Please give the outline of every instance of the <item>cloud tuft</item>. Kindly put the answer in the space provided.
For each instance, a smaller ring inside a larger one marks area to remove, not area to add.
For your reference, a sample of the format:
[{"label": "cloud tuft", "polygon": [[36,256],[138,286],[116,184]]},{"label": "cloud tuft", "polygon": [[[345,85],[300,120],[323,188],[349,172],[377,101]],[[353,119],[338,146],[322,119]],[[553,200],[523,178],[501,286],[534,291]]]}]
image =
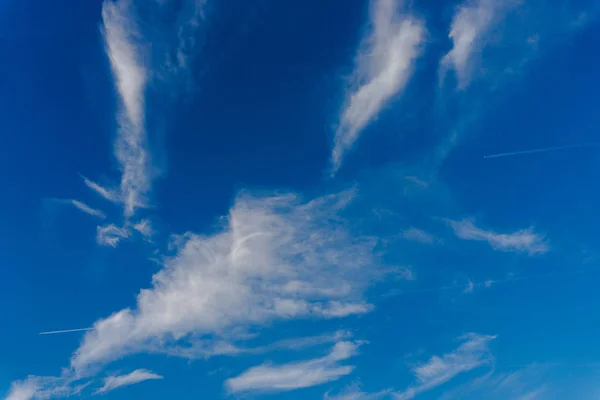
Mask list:
[{"label": "cloud tuft", "polygon": [[144,381],[151,380],[158,380],[163,379],[163,377],[152,372],[144,369],[138,369],[128,374],[122,375],[113,375],[109,376],[104,379],[104,385],[95,392],[95,394],[99,394],[108,392],[118,388],[135,384],[140,383]]},{"label": "cloud tuft", "polygon": [[[352,190],[303,202],[293,194],[258,197],[245,193],[239,195],[222,229],[210,235],[184,234],[176,242],[175,255],[165,260],[163,269],[153,276],[152,287],[139,292],[136,309],[127,308],[95,323],[94,330],[87,333],[80,347],[72,357],[72,366],[80,370],[91,364],[107,362],[127,354],[142,351],[164,352],[169,353],[181,348],[189,349],[192,344],[197,356],[235,352],[231,342],[237,338],[232,332],[240,333],[251,327],[261,326],[274,321],[309,318],[340,318],[370,311],[373,307],[364,301],[363,292],[379,272],[374,239],[353,235],[342,213],[355,194]],[[102,228],[113,235],[106,235],[108,245],[125,235],[117,228],[111,225]]]},{"label": "cloud tuft", "polygon": [[357,349],[361,342],[353,342],[343,341],[335,344],[330,353],[323,357],[309,360],[278,365],[265,364],[251,368],[234,378],[227,379],[225,385],[230,393],[267,392],[275,392],[286,391],[314,386],[336,380],[343,376],[350,374],[354,370],[353,366],[342,365],[339,363],[356,355]]},{"label": "cloud tuft", "polygon": [[527,229],[523,229],[512,233],[497,233],[490,230],[485,230],[477,227],[472,219],[466,219],[461,221],[447,220],[457,236],[461,239],[479,241],[487,241],[492,248],[496,250],[508,252],[527,253],[530,255],[543,254],[549,251],[549,245],[545,237],[535,232],[533,226]]},{"label": "cloud tuft", "polygon": [[392,97],[403,90],[411,74],[414,63],[420,53],[420,47],[426,32],[423,22],[401,11],[400,3],[395,0],[374,0],[372,4],[371,31],[364,39],[357,56],[357,65],[352,77],[358,84],[348,91],[346,103],[341,113],[338,129],[335,134],[331,160],[333,173],[340,168],[344,155],[355,143],[360,133]]}]

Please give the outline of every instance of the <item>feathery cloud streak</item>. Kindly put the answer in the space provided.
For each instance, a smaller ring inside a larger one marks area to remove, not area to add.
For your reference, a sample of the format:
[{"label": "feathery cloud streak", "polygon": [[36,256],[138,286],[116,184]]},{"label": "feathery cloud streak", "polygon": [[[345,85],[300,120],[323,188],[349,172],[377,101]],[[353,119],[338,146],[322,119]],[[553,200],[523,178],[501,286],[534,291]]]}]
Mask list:
[{"label": "feathery cloud streak", "polygon": [[68,202],[81,211],[88,214],[96,217],[102,219],[106,218],[105,214],[100,210],[91,207],[82,202],[77,200],[71,199],[72,200],[68,200]]},{"label": "feathery cloud streak", "polygon": [[[144,50],[141,44],[142,40],[135,18],[132,2],[128,0],[113,1],[108,0],[103,3],[102,14],[106,49],[111,65],[116,84],[116,88],[121,100],[122,109],[118,116],[119,129],[114,146],[115,155],[120,165],[122,172],[120,188],[120,198],[124,205],[124,215],[128,217],[132,216],[136,208],[148,206],[147,195],[151,188],[150,163],[150,156],[147,150],[147,140],[145,128],[145,90],[148,79],[148,75],[144,62]],[[106,191],[98,191],[99,187],[86,184],[108,199],[115,198]]]},{"label": "feathery cloud streak", "polygon": [[101,210],[95,209],[82,202],[78,200],[72,199],[51,199],[54,201],[65,204],[68,204],[87,214],[105,220],[106,216]]},{"label": "feathery cloud streak", "polygon": [[447,220],[457,236],[461,239],[479,241],[487,241],[492,248],[496,250],[508,252],[524,252],[530,255],[543,254],[549,251],[549,246],[544,236],[536,233],[532,227],[511,233],[497,233],[493,231],[481,229],[475,225],[473,220],[467,219],[459,221]]},{"label": "feathery cloud streak", "polygon": [[163,377],[150,371],[143,369],[137,369],[130,373],[125,375],[113,375],[109,376],[104,379],[104,385],[95,392],[95,394],[105,393],[121,387],[127,386],[143,382],[149,380],[158,380],[163,379]]},{"label": "feathery cloud streak", "polygon": [[108,201],[115,203],[121,202],[119,194],[115,191],[111,189],[106,188],[91,180],[84,176],[81,176],[83,179],[86,186]]},{"label": "feathery cloud streak", "polygon": [[116,247],[121,240],[125,239],[130,237],[130,233],[128,229],[124,228],[120,228],[113,224],[102,226],[97,226],[96,239],[97,243],[104,246]]},{"label": "feathery cloud streak", "polygon": [[418,381],[417,385],[413,386],[402,392],[393,394],[396,400],[406,400],[411,399],[421,393],[432,389],[449,381],[459,374],[465,372],[469,371],[484,365],[490,365],[493,361],[493,357],[490,352],[488,346],[490,341],[496,338],[493,336],[486,336],[472,333],[463,337],[464,342],[455,350],[442,356],[432,356],[429,361],[416,367],[412,371]]},{"label": "feathery cloud streak", "polygon": [[64,398],[80,394],[83,389],[89,385],[89,382],[77,385],[70,379],[53,377],[33,376],[29,376],[26,380],[18,381],[12,383],[8,393],[4,400],[42,400],[56,398]]},{"label": "feathery cloud streak", "polygon": [[331,396],[329,391],[324,396],[324,400],[374,400],[379,399],[386,396],[390,394],[391,390],[385,390],[374,393],[368,393],[361,390],[360,386],[355,383],[343,389],[340,393]]},{"label": "feathery cloud streak", "polygon": [[334,173],[340,168],[344,155],[355,143],[360,133],[373,118],[377,115],[388,100],[403,90],[411,74],[415,60],[420,55],[420,47],[426,32],[423,22],[400,10],[401,6],[397,0],[374,0],[372,4],[371,31],[364,39],[357,56],[357,63],[353,77],[358,86],[349,91],[340,119],[339,126],[335,134],[332,156],[332,169]]},{"label": "feathery cloud streak", "polygon": [[405,239],[422,243],[429,244],[440,243],[441,241],[440,239],[421,229],[412,227],[402,232],[402,237]]},{"label": "feathery cloud streak", "polygon": [[304,318],[337,318],[369,311],[372,307],[363,300],[363,292],[376,273],[378,261],[373,249],[375,242],[372,238],[355,237],[340,214],[354,195],[352,191],[315,199],[305,203],[292,194],[267,197],[256,197],[246,193],[239,195],[221,231],[209,236],[188,233],[180,237],[175,256],[165,261],[165,267],[153,277],[153,287],[139,292],[136,309],[124,309],[94,324],[94,330],[86,334],[80,347],[72,357],[71,364],[76,369],[83,369],[91,364],[108,362],[129,353],[142,351],[169,352],[192,334],[206,339],[198,349],[198,356],[230,351],[234,334],[252,326],[260,326],[271,321]]},{"label": "feathery cloud streak", "polygon": [[548,374],[551,370],[551,365],[545,365],[533,364],[515,371],[502,373],[491,371],[485,374],[459,386],[449,390],[440,397],[440,400],[470,400],[478,399],[501,400],[507,399],[522,400],[531,400],[545,398],[556,398],[551,393],[550,387],[552,386],[551,382],[556,382]]},{"label": "feathery cloud streak", "polygon": [[360,342],[352,342],[344,341],[336,343],[329,354],[323,357],[300,362],[296,362],[280,365],[265,364],[251,368],[234,378],[228,379],[225,384],[230,393],[288,391],[296,389],[314,386],[335,380],[352,372],[355,367],[341,364],[339,363],[356,355]]}]

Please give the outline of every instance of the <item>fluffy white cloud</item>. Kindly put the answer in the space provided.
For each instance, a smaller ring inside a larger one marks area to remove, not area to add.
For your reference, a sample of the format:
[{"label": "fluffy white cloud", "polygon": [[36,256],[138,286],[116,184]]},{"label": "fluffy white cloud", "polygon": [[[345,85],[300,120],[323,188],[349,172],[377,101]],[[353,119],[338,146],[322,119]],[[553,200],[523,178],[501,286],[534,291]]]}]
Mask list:
[{"label": "fluffy white cloud", "polygon": [[163,377],[150,371],[143,369],[138,369],[128,374],[122,375],[112,375],[105,378],[103,386],[94,393],[98,394],[108,392],[118,388],[135,384],[140,383],[144,381],[151,380],[156,380],[163,379]]},{"label": "fluffy white cloud", "polygon": [[244,392],[259,392],[286,391],[318,385],[335,380],[352,372],[354,367],[340,364],[340,362],[348,359],[356,354],[360,342],[341,341],[335,344],[330,353],[323,357],[300,362],[295,362],[279,365],[265,364],[251,368],[234,378],[228,379],[225,384],[229,392],[233,393]]},{"label": "fluffy white cloud", "polygon": [[448,70],[453,70],[456,75],[459,88],[464,89],[470,82],[482,51],[486,43],[487,36],[496,23],[501,20],[507,9],[518,2],[514,0],[468,0],[458,7],[452,21],[449,36],[453,44],[452,48],[442,59],[440,65],[441,80]]},{"label": "fluffy white cloud", "polygon": [[492,248],[496,250],[508,252],[525,252],[530,255],[541,254],[545,253],[549,251],[549,246],[544,236],[536,233],[532,227],[511,233],[499,233],[489,230],[485,230],[475,226],[474,221],[470,219],[466,219],[461,221],[447,220],[457,236],[461,239],[479,241],[487,241]]},{"label": "fluffy white cloud", "polygon": [[426,32],[423,22],[401,11],[400,1],[395,0],[373,0],[372,5],[372,27],[369,35],[365,38],[357,56],[357,65],[353,75],[356,84],[348,93],[346,103],[342,111],[338,128],[335,134],[332,156],[332,168],[334,173],[340,166],[344,155],[354,144],[363,128],[377,115],[389,99],[403,90],[411,74],[414,63],[420,52],[420,47]]},{"label": "fluffy white cloud", "polygon": [[477,334],[469,334],[463,337],[464,342],[455,350],[442,356],[432,356],[427,362],[417,366],[412,371],[417,380],[417,384],[401,392],[392,394],[398,400],[406,400],[414,398],[417,395],[447,382],[459,374],[482,366],[492,364],[493,358],[488,347],[489,342],[495,338],[495,336],[485,336]]},{"label": "fluffy white cloud", "polygon": [[[119,129],[114,147],[116,157],[120,165],[122,172],[119,197],[124,205],[124,213],[126,217],[132,216],[138,207],[143,207],[147,205],[147,195],[151,188],[150,165],[150,156],[147,150],[147,140],[145,128],[145,92],[148,76],[144,61],[144,51],[131,0],[122,0],[115,2],[111,0],[106,0],[103,4],[102,13],[104,33],[107,54],[109,58],[116,84],[117,91],[121,100],[122,109],[118,115]],[[108,192],[87,183],[90,187],[108,199],[113,195],[107,196]]]},{"label": "fluffy white cloud", "polygon": [[236,350],[229,344],[249,327],[262,325],[273,321],[300,318],[337,318],[369,311],[371,307],[363,299],[363,293],[378,270],[374,239],[353,236],[340,214],[354,195],[349,191],[323,197],[305,203],[293,194],[257,198],[245,192],[239,195],[221,230],[211,235],[186,234],[179,237],[175,256],[166,259],[164,268],[154,276],[152,288],[140,291],[135,309],[124,309],[94,324],[95,329],[85,335],[83,342],[72,358],[72,366],[79,370],[91,364],[106,362],[132,352],[144,351],[169,352],[183,344],[194,344],[199,356],[221,352],[226,353]]},{"label": "fluffy white cloud", "polygon": [[97,243],[104,246],[116,247],[121,240],[129,237],[130,233],[128,229],[124,228],[120,228],[113,224],[102,226],[97,226],[96,239]]}]

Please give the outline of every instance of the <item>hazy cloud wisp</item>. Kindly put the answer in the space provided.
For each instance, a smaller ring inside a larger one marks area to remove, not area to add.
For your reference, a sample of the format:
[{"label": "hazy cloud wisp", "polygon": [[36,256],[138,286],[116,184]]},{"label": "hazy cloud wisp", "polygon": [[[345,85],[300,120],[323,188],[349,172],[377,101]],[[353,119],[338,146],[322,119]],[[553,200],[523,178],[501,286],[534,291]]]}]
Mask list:
[{"label": "hazy cloud wisp", "polygon": [[333,174],[340,168],[344,155],[355,143],[360,133],[366,126],[381,110],[390,98],[402,91],[411,75],[414,63],[420,53],[420,47],[426,32],[424,23],[401,10],[400,2],[395,0],[374,0],[372,3],[371,32],[363,39],[363,43],[357,55],[356,68],[353,74],[353,81],[357,84],[348,91],[346,103],[341,113],[338,129],[335,134],[331,160]]}]

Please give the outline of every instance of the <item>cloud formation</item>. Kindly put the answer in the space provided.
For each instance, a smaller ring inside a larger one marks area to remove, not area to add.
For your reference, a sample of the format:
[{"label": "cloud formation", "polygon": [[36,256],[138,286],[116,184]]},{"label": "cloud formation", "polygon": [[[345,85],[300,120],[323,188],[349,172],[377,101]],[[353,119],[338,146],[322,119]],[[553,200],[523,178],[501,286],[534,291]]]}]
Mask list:
[{"label": "cloud formation", "polygon": [[330,353],[323,357],[300,362],[295,362],[279,365],[264,364],[247,370],[237,377],[228,379],[224,384],[230,393],[265,392],[279,392],[314,386],[335,380],[352,372],[354,368],[353,366],[343,365],[339,363],[356,355],[358,346],[362,343],[358,342],[341,341],[335,344]]},{"label": "cloud formation", "polygon": [[135,384],[140,383],[144,381],[151,380],[156,380],[163,379],[163,377],[150,371],[143,369],[138,369],[128,374],[122,375],[112,375],[105,378],[103,386],[96,391],[95,394],[99,394],[108,392],[118,388]]},{"label": "cloud formation", "polygon": [[84,176],[82,177],[86,186],[108,201],[115,203],[119,203],[121,200],[119,194],[115,190],[104,187],[95,182],[90,180]]},{"label": "cloud formation", "polygon": [[374,400],[379,399],[388,395],[392,391],[388,390],[385,390],[374,393],[369,393],[362,391],[358,384],[355,383],[345,388],[338,394],[332,395],[328,391],[324,396],[324,400]]},{"label": "cloud formation", "polygon": [[120,228],[113,224],[101,226],[97,226],[96,240],[99,245],[112,247],[116,247],[121,240],[125,239],[130,237],[130,233],[128,229],[124,228]]},{"label": "cloud formation", "polygon": [[503,15],[510,6],[516,2],[512,0],[468,0],[457,8],[450,27],[449,37],[452,41],[452,48],[440,61],[440,75],[443,80],[448,70],[453,70],[456,75],[459,89],[464,89],[471,81],[486,41],[487,35],[497,22],[502,19]]},{"label": "cloud formation", "polygon": [[507,399],[522,400],[530,400],[546,398],[556,398],[551,393],[550,382],[553,382],[548,373],[550,370],[549,366],[536,364],[533,364],[517,370],[509,372],[497,372],[491,371],[445,392],[440,398],[440,400],[473,400],[478,399],[501,400]]},{"label": "cloud formation", "polygon": [[405,239],[422,243],[427,244],[431,244],[438,243],[442,240],[430,234],[419,228],[412,227],[402,232],[402,237]]},{"label": "cloud formation", "polygon": [[493,357],[488,347],[490,341],[496,338],[493,336],[487,336],[471,333],[461,338],[464,342],[455,350],[442,356],[433,356],[425,363],[419,365],[411,370],[417,380],[417,384],[408,388],[404,392],[393,393],[395,400],[408,400],[423,392],[430,390],[449,381],[461,373],[466,372],[485,365],[490,365],[493,361]]},{"label": "cloud formation", "polygon": [[132,228],[139,232],[142,236],[146,238],[150,238],[153,234],[153,230],[152,223],[147,219],[143,219],[134,224]]},{"label": "cloud formation", "polygon": [[[148,74],[144,61],[145,55],[141,37],[134,13],[132,1],[128,0],[113,1],[108,0],[103,3],[102,12],[104,38],[106,45],[106,51],[109,58],[116,84],[116,88],[121,100],[121,109],[118,115],[119,128],[114,146],[116,157],[120,165],[122,173],[119,198],[124,203],[124,213],[125,217],[131,217],[137,208],[148,206],[147,196],[151,188],[150,163],[150,156],[147,150],[147,140],[145,126],[145,92],[148,79]],[[108,199],[114,197],[98,187],[86,183],[90,187]]]},{"label": "cloud formation", "polygon": [[470,219],[466,219],[461,221],[447,220],[457,236],[461,239],[479,241],[487,241],[492,248],[496,250],[508,252],[524,252],[530,255],[543,254],[549,251],[549,246],[544,236],[535,232],[533,227],[521,230],[511,233],[499,233],[489,230],[485,230],[475,226],[474,221]]},{"label": "cloud formation", "polygon": [[78,200],[72,199],[53,199],[54,201],[65,204],[68,204],[87,214],[105,220],[106,216],[101,210],[95,209],[82,202]]},{"label": "cloud formation", "polygon": [[72,396],[79,395],[83,389],[89,385],[89,382],[81,384],[77,384],[71,379],[53,377],[29,376],[26,380],[18,381],[12,383],[8,393],[4,400],[44,400],[54,398],[64,398]]},{"label": "cloud formation", "polygon": [[370,32],[364,39],[358,54],[353,79],[357,84],[348,91],[346,103],[341,113],[338,129],[335,134],[331,160],[333,173],[340,168],[344,155],[355,143],[360,133],[376,116],[391,98],[402,91],[411,75],[414,63],[420,53],[420,46],[426,33],[426,29],[423,22],[402,11],[400,2],[395,0],[374,0],[372,3]]},{"label": "cloud formation", "polygon": [[94,330],[87,333],[71,361],[73,367],[81,371],[91,364],[108,362],[127,354],[141,351],[170,352],[184,344],[187,350],[192,344],[198,356],[230,352],[237,335],[252,326],[260,326],[272,321],[302,318],[337,318],[368,312],[372,307],[363,299],[363,292],[377,273],[378,258],[373,250],[375,243],[373,239],[353,235],[341,214],[353,197],[352,190],[306,202],[291,194],[261,197],[243,193],[238,196],[221,230],[209,236],[187,233],[176,240],[176,254],[165,261],[164,268],[154,276],[152,288],[140,291],[135,309],[127,308],[95,323]]}]

